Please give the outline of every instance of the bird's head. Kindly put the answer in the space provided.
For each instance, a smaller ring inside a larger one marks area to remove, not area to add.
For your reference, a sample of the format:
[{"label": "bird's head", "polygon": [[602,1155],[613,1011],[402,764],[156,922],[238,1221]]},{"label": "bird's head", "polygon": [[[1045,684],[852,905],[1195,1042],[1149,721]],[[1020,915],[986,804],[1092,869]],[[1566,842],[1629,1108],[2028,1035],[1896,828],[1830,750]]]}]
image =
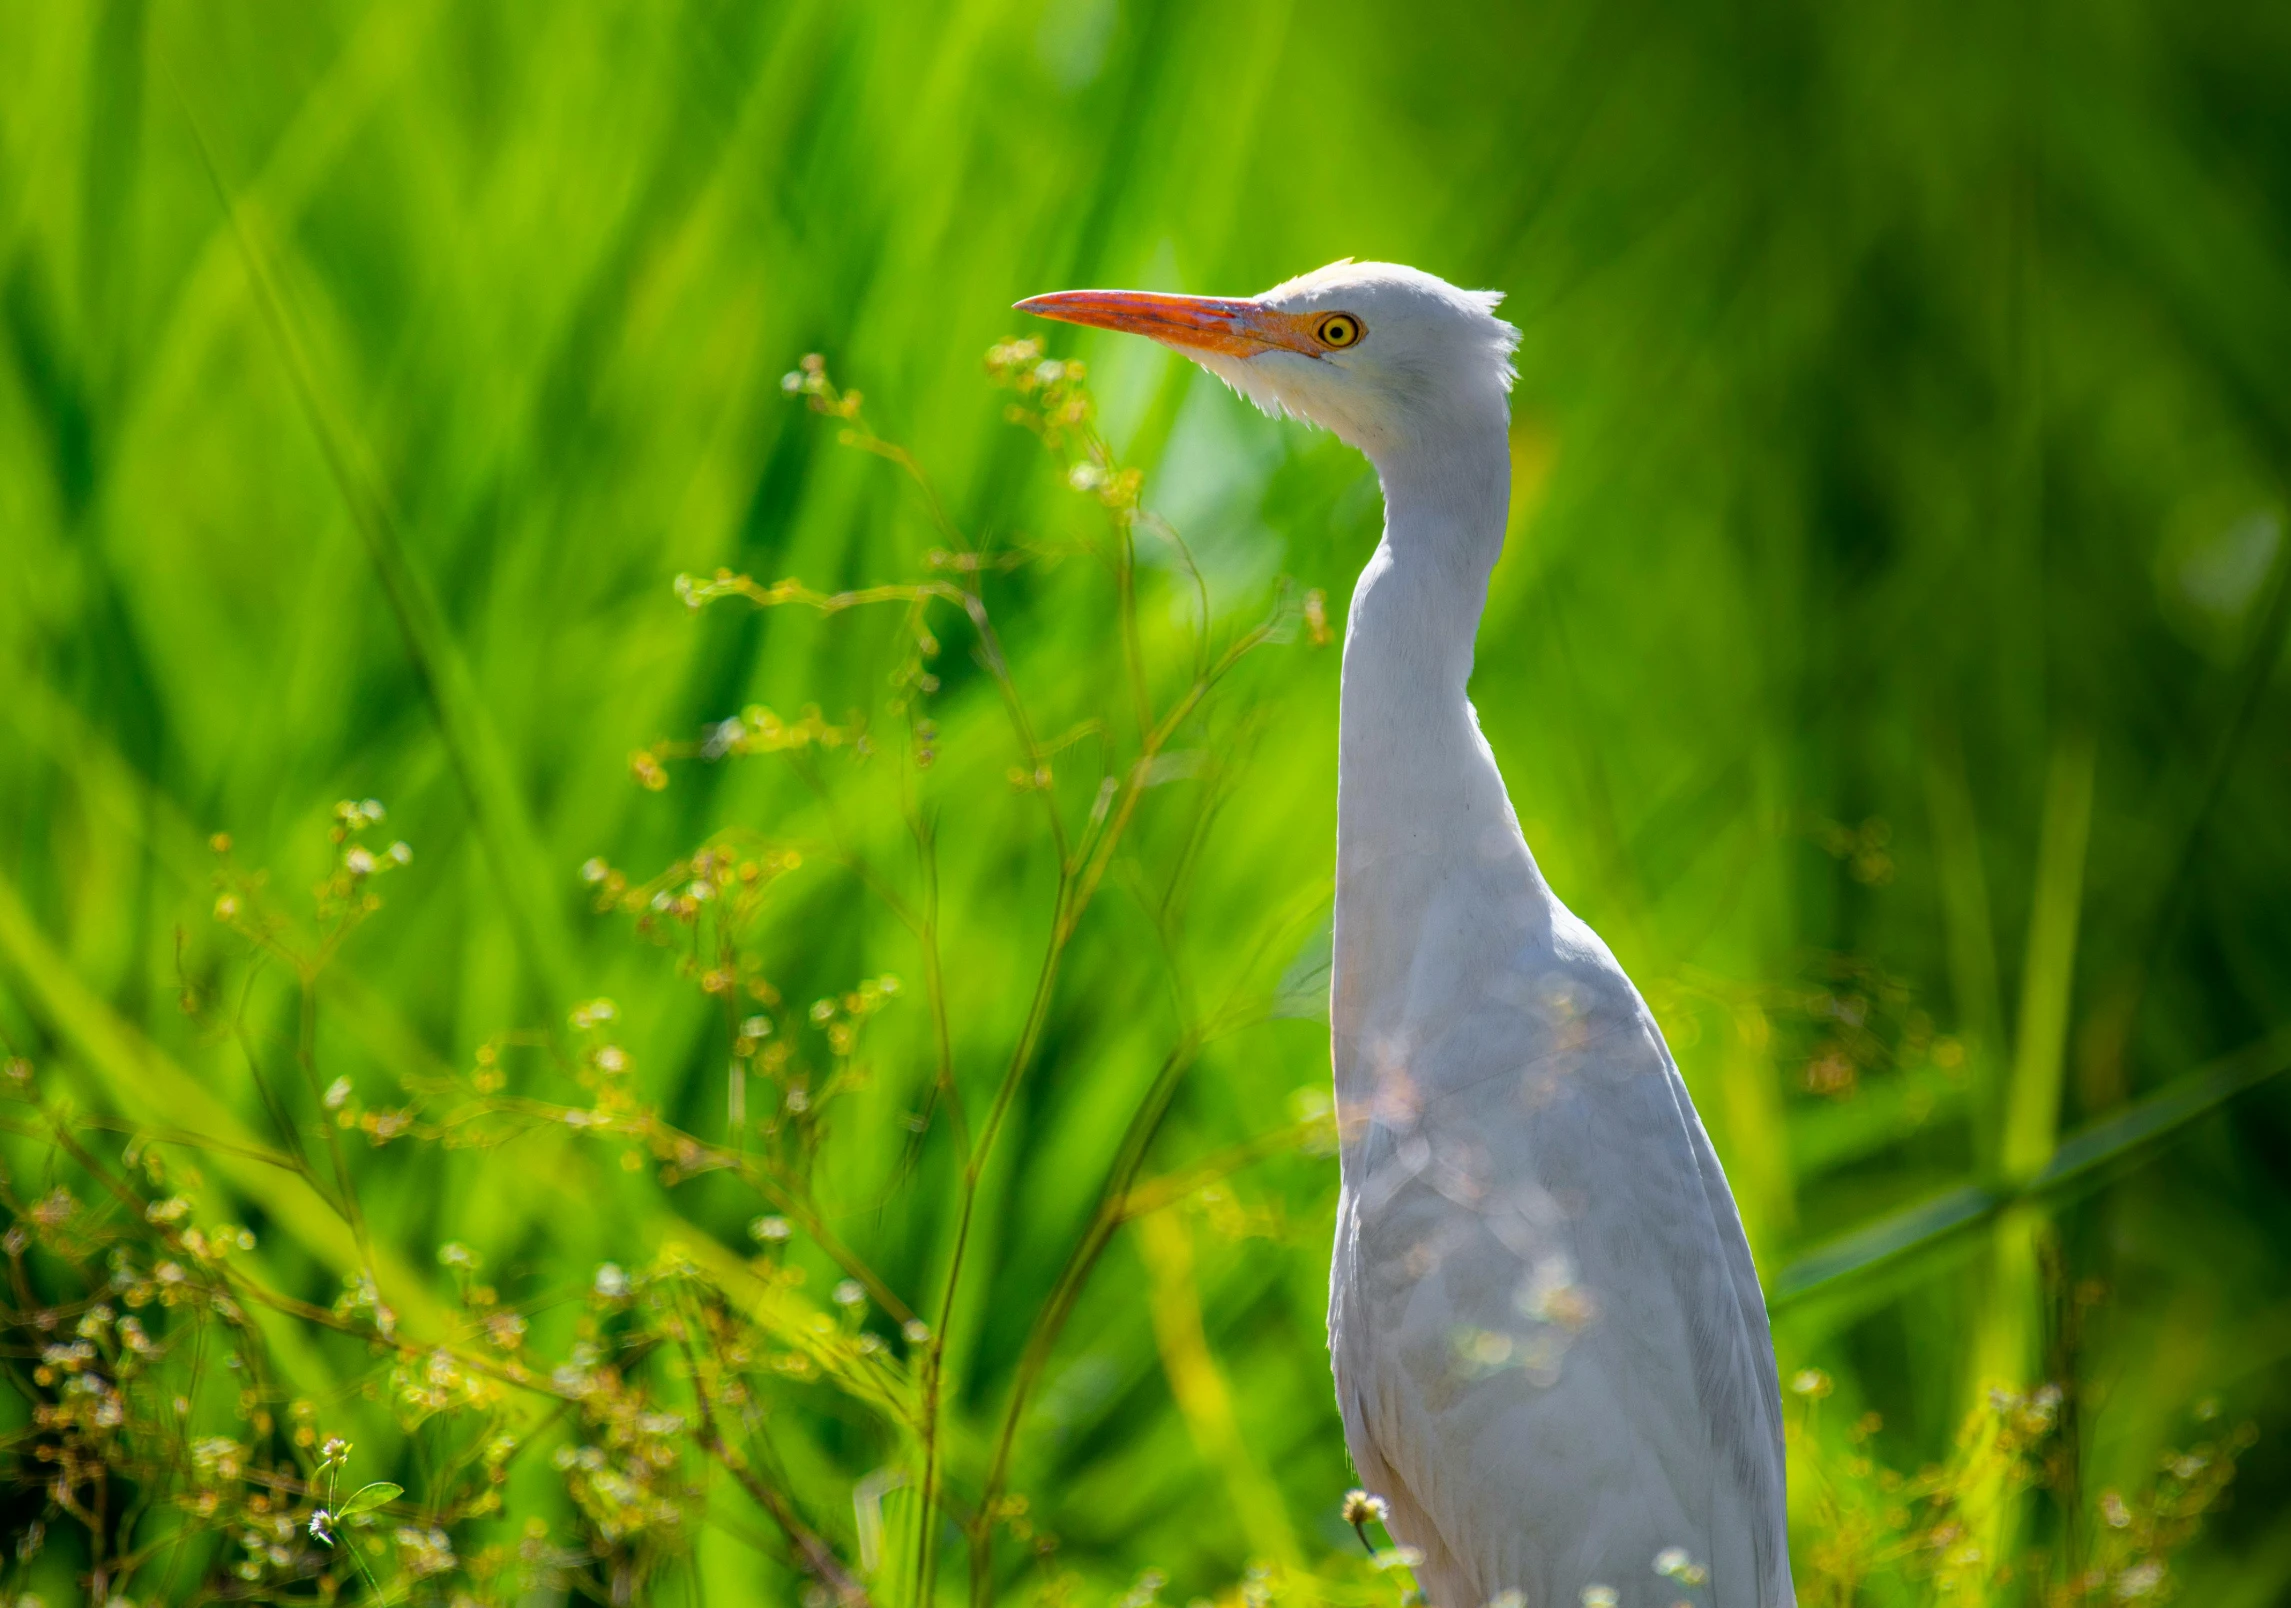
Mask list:
[{"label": "bird's head", "polygon": [[1287,412],[1327,428],[1374,459],[1490,423],[1502,430],[1518,331],[1493,313],[1501,293],[1463,290],[1420,270],[1394,264],[1341,261],[1297,278],[1253,298],[1215,298],[1128,291],[1078,290],[1039,296],[1016,304],[1022,310],[1062,321],[1142,334],[1182,352],[1270,413]]}]

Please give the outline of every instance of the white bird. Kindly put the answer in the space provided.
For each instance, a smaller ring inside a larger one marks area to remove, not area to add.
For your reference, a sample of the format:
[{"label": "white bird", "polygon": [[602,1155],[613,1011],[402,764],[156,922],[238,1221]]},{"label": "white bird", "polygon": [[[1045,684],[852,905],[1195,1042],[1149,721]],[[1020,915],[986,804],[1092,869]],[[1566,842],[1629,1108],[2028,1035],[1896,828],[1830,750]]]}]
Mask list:
[{"label": "white bird", "polygon": [[1243,300],[1087,289],[1018,304],[1052,319],[1148,335],[1201,364],[1264,409],[1323,425],[1368,456],[1382,481],[1387,523],[1352,597],[1343,654],[1331,1026],[1343,1180],[1332,1266],[1329,1341],[1345,1439],[1364,1482],[1389,1502],[1389,1530],[1424,1556],[1417,1573],[1434,1608],[1475,1608],[1515,1592],[1528,1608],[1661,1608],[1683,1599],[1717,1608],[1783,1608],[1794,1601],[1786,1544],[1783,1441],[1774,1354],[1761,1291],[1728,1184],[1655,1020],[1605,944],[1552,893],[1529,849],[1466,691],[1476,632],[1508,520],[1508,397],[1518,332],[1494,316],[1499,294],[1464,291],[1411,267],[1346,261]]}]

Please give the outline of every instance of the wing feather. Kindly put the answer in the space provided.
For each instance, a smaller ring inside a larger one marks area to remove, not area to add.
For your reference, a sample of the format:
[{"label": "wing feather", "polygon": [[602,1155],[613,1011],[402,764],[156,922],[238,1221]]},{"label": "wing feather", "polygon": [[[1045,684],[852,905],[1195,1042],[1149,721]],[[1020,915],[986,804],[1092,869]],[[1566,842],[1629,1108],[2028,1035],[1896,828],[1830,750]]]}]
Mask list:
[{"label": "wing feather", "polygon": [[[1783,1528],[1778,1396],[1763,1303],[1725,1177],[1652,1018],[1602,947],[1590,956],[1594,1002],[1572,1035],[1513,1008],[1462,1014],[1428,1039],[1410,1059],[1449,1070],[1495,1066],[1385,1108],[1349,1148],[1332,1283],[1330,1342],[1347,1435],[1360,1471],[1393,1502],[1393,1532],[1427,1553],[1422,1578],[1435,1608],[1477,1608],[1505,1590],[1521,1590],[1531,1608],[1572,1608],[1588,1585],[1611,1586],[1624,1606],[1667,1604],[1676,1594],[1650,1567],[1659,1550],[1680,1545],[1709,1569],[1715,1608],[1779,1608],[1791,1600]],[[1495,1046],[1545,1045],[1524,1067]]]}]

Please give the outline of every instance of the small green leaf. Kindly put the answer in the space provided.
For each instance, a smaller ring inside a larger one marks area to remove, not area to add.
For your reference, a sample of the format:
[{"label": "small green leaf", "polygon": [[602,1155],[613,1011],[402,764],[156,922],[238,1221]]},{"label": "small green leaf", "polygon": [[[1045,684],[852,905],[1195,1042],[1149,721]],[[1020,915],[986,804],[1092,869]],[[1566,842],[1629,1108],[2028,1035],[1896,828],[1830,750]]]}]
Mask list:
[{"label": "small green leaf", "polygon": [[374,1482],[363,1486],[346,1499],[336,1513],[336,1517],[344,1519],[377,1509],[401,1496],[404,1488],[390,1482]]}]

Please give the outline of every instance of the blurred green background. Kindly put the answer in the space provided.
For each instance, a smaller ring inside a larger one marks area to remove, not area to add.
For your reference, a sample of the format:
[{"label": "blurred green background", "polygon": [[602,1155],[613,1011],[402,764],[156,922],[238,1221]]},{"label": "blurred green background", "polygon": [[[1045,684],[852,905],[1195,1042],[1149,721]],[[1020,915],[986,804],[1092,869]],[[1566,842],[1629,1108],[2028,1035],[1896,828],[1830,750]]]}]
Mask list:
[{"label": "blurred green background", "polygon": [[[724,567],[830,587],[913,576],[938,538],[899,479],[782,395],[781,374],[818,350],[980,536],[1052,535],[1090,520],[981,376],[1020,295],[1097,284],[1241,294],[1347,254],[1501,289],[1521,331],[1514,524],[1481,634],[1474,698],[1541,862],[1654,1001],[1737,1187],[1776,1309],[1783,1369],[1824,1368],[1897,1467],[1938,1456],[1988,1380],[2074,1376],[2088,1487],[2137,1486],[2212,1401],[2263,1435],[2187,1568],[2195,1601],[2262,1605],[2291,1590],[2291,1093],[2291,778],[2284,475],[2291,458],[2291,8],[2222,0],[2024,4],[1208,4],[1198,0],[956,0],[948,5],[7,3],[0,7],[0,1029],[89,1106],[198,1125],[102,1044],[148,1038],[216,1108],[261,1120],[238,1050],[177,1007],[218,965],[207,833],[293,896],[323,873],[333,802],[377,796],[417,857],[346,952],[319,1059],[385,1103],[394,1077],[604,993],[618,1002],[645,1095],[694,1132],[724,1132],[723,1025],[660,955],[592,913],[576,870],[592,854],[647,876],[721,825],[897,845],[895,825],[769,761],[681,767],[665,793],[631,784],[628,753],[759,703],[840,713],[881,699],[891,621],[681,607],[670,578]],[[1144,881],[1089,916],[985,1194],[972,1317],[951,1336],[954,1421],[989,1434],[1022,1342],[1192,991],[1269,988],[1325,906],[1332,859],[1336,653],[1295,643],[1252,659],[1235,710],[1190,745],[1241,758],[1166,957]],[[1238,1471],[1171,1402],[1138,1250],[1120,1237],[1060,1345],[1016,1482],[1083,1577],[1112,1591],[1156,1565],[1179,1598],[1238,1574],[1269,1488],[1311,1550],[1335,1546],[1346,1465],[1320,1341],[1334,1162],[1284,1151],[1189,1208],[1205,1329],[1253,1467]],[[1052,352],[1089,358],[1108,430],[1200,558],[1219,626],[1256,617],[1280,575],[1343,605],[1381,517],[1365,465],[1146,344],[1044,328]],[[721,1177],[676,1190],[539,1141],[498,1155],[354,1147],[375,1236],[421,1269],[453,1237],[536,1290],[695,1233],[739,1249],[758,1203]],[[1049,886],[988,684],[948,661],[941,782],[957,1080],[983,1100],[1026,1003]],[[821,1162],[839,1230],[919,1304],[945,1258],[943,1129],[904,1175],[894,1120],[928,1079],[928,1027],[905,1006],[881,1018],[877,1085]],[[1306,1014],[1210,1045],[1153,1143],[1157,1175],[1280,1127],[1326,1072],[1325,1030]],[[1062,726],[1119,697],[1104,600],[1073,567],[987,581],[1019,682]],[[793,882],[766,953],[791,1000],[917,967],[909,938],[836,872]],[[865,1428],[818,1408],[817,1523],[850,1527],[846,1485],[889,1455]],[[321,1302],[338,1287],[322,1263],[266,1227],[265,1265]],[[733,1601],[761,1565],[711,1530],[696,1575]],[[1145,602],[1163,647],[1190,619],[1165,559]],[[38,1147],[8,1140],[20,1194],[36,1193]]]}]

